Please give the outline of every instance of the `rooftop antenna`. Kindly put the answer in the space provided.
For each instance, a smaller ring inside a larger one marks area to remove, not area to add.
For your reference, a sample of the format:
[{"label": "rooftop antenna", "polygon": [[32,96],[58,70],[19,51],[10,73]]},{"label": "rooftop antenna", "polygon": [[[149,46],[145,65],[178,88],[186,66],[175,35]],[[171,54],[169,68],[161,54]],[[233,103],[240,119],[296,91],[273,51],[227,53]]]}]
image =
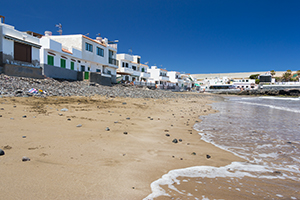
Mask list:
[{"label": "rooftop antenna", "polygon": [[86,33],[88,34],[84,34],[87,36],[89,36],[89,33]]},{"label": "rooftop antenna", "polygon": [[101,34],[99,33],[95,35],[99,36],[97,37],[101,37]]},{"label": "rooftop antenna", "polygon": [[129,54],[132,55],[132,48],[129,49]]},{"label": "rooftop antenna", "polygon": [[59,30],[56,32],[59,32],[60,35],[62,35],[62,27],[61,23],[57,24],[56,23],[56,28],[57,26]]}]

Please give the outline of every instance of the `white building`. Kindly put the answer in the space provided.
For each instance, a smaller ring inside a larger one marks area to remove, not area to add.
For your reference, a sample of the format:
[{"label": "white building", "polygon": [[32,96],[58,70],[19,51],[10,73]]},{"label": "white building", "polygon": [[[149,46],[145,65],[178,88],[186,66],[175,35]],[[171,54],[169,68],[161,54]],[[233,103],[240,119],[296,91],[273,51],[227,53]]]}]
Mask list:
[{"label": "white building", "polygon": [[168,84],[170,81],[168,75],[167,77],[167,73],[168,71],[164,69],[157,68],[157,66],[150,66],[152,67],[148,69],[148,72],[150,72],[150,77],[149,79],[150,83],[154,83],[159,86],[166,87],[164,86],[168,86]]},{"label": "white building", "polygon": [[[64,58],[60,55],[59,59],[61,62],[65,62],[61,60],[65,59],[66,63],[54,63],[54,67],[57,64],[60,64],[56,66],[68,69],[73,69],[72,62],[72,54],[74,61],[78,57],[76,67],[74,62],[74,70],[78,71],[91,72],[98,72],[102,75],[111,78],[112,82],[116,82],[116,70],[118,67],[118,63],[116,59],[117,51],[117,44],[113,42],[109,42],[107,38],[102,39],[101,37],[97,37],[95,40],[85,36],[81,34],[73,35],[57,35],[53,36],[49,33],[48,38],[61,44],[61,48],[60,53],[63,52],[68,54],[68,56]],[[42,62],[49,64],[48,58],[53,59],[47,55],[47,62],[45,60]],[[60,47],[56,46],[56,48],[58,51]],[[46,55],[45,54],[43,59],[46,59]],[[67,59],[69,61],[67,65]],[[52,46],[55,47],[55,45]]]},{"label": "white building", "polygon": [[230,81],[230,85],[231,84],[235,86],[235,88],[240,89],[257,89],[258,86],[255,83],[255,79],[233,79]]},{"label": "white building", "polygon": [[38,37],[34,36],[32,32],[28,33],[15,30],[15,27],[5,24],[4,23],[4,17],[0,15],[0,74],[2,70],[2,72],[8,75],[29,77],[42,78],[42,70],[40,66],[40,59],[39,50],[41,47]]},{"label": "white building", "polygon": [[179,72],[173,71],[168,71],[167,74],[168,78],[169,76],[169,81],[172,83],[170,84],[181,87],[184,87],[184,81],[182,77],[181,78],[181,73]]},{"label": "white building", "polygon": [[86,61],[82,60],[82,52],[74,48],[68,50],[62,47],[61,43],[54,40],[47,36],[47,33],[45,37],[44,35],[40,40],[42,46],[40,52],[40,61],[43,68],[43,73],[46,77],[57,78],[62,79],[77,80],[77,71],[80,71],[82,63],[84,65]]},{"label": "white building", "polygon": [[117,71],[117,73],[121,80],[126,81],[135,81],[146,82],[147,84],[149,77],[150,79],[150,73],[146,72],[148,71],[148,65],[142,64],[140,62],[141,57],[137,55],[121,54],[117,54],[117,58],[119,65]]}]

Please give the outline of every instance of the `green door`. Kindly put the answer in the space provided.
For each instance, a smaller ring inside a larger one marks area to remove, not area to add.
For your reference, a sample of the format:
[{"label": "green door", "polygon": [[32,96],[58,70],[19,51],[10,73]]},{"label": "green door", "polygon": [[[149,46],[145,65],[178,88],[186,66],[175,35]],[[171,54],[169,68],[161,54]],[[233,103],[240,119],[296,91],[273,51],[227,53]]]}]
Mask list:
[{"label": "green door", "polygon": [[89,79],[89,72],[84,72],[84,79]]}]

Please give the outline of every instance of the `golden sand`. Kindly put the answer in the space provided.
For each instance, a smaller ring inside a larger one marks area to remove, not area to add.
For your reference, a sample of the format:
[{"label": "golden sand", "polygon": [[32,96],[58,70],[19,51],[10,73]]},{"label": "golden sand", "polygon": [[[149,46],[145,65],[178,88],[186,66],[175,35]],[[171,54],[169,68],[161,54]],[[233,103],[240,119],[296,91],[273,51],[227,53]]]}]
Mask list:
[{"label": "golden sand", "polygon": [[[196,131],[192,128],[199,116],[215,112],[207,104],[211,102],[210,97],[183,99],[168,99],[162,100],[152,99],[108,98],[100,97],[84,97],[12,98],[0,98],[0,116],[0,148],[5,151],[5,155],[0,157],[0,199],[123,199],[142,199],[151,193],[150,184],[172,169],[203,165],[216,166],[223,166],[242,159],[231,154],[201,140]],[[22,162],[22,156],[27,156],[31,161]],[[174,138],[183,140],[177,143],[172,142]],[[60,110],[67,107],[66,113]],[[207,154],[211,155],[210,159],[205,158]],[[165,134],[170,134],[169,138]]]}]

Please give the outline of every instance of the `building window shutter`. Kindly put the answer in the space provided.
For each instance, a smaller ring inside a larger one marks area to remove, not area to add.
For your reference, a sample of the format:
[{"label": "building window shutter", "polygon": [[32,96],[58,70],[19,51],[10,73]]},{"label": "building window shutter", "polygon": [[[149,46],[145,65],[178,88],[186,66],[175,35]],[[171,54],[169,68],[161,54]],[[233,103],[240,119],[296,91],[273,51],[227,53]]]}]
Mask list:
[{"label": "building window shutter", "polygon": [[74,62],[71,62],[71,70],[74,70]]},{"label": "building window shutter", "polygon": [[66,68],[66,60],[62,59],[61,60],[61,68]]},{"label": "building window shutter", "polygon": [[53,66],[54,66],[54,57],[50,55],[48,55],[47,60],[47,64]]}]

